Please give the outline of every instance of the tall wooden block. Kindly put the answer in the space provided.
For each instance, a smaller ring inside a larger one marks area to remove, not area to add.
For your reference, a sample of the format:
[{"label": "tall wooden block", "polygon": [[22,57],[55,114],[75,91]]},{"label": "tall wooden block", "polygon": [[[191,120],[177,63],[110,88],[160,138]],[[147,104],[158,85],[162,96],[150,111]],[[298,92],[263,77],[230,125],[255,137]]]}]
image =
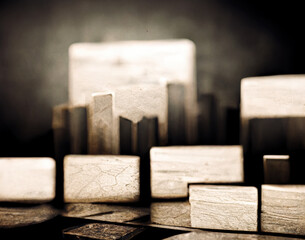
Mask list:
[{"label": "tall wooden block", "polygon": [[87,154],[87,148],[88,142],[87,138],[88,134],[87,125],[87,107],[85,106],[73,106],[69,107],[69,126],[70,140],[70,144],[71,154]]},{"label": "tall wooden block", "polygon": [[55,160],[51,158],[0,158],[0,201],[11,202],[47,202],[53,200],[55,196]]},{"label": "tall wooden block", "polygon": [[280,233],[289,234],[305,235],[305,185],[262,185],[262,192],[261,225],[261,230],[264,232]]},{"label": "tall wooden block", "polygon": [[195,46],[193,42],[183,39],[176,40],[136,41],[115,42],[109,43],[78,43],[71,46],[69,52],[70,66],[69,73],[69,97],[71,105],[80,104],[86,104],[90,98],[91,94],[95,92],[101,92],[107,90],[114,91],[119,87],[130,84],[149,83],[157,83],[162,77],[173,83],[183,84],[185,88],[186,137],[189,144],[193,144],[196,142],[197,130],[196,118],[197,112],[196,100],[197,90],[195,72]]},{"label": "tall wooden block", "polygon": [[290,160],[288,155],[266,155],[263,157],[264,165],[264,183],[268,184],[277,183],[275,184],[280,184],[289,183],[290,177]]},{"label": "tall wooden block", "polygon": [[188,196],[188,183],[240,183],[244,181],[243,168],[243,152],[241,146],[182,146],[180,147],[173,146],[169,147],[155,147],[150,150],[151,168],[151,194],[153,198],[180,198]]},{"label": "tall wooden block", "polygon": [[88,144],[89,154],[111,154],[116,152],[113,132],[113,93],[93,93],[92,96],[91,101],[89,105],[88,132]]},{"label": "tall wooden block", "polygon": [[244,231],[257,231],[257,222],[258,200],[258,193],[256,187],[230,186],[195,185],[191,185],[190,188],[191,221],[191,227],[212,229]]},{"label": "tall wooden block", "polygon": [[190,212],[190,205],[188,201],[180,201],[178,202],[153,202],[151,205],[151,222],[163,225],[168,225],[184,227],[191,227]]},{"label": "tall wooden block", "polygon": [[70,155],[65,157],[64,162],[64,198],[65,202],[134,202],[138,201],[140,193],[139,190],[140,186],[139,179],[139,165],[140,159],[136,156],[96,155]]}]

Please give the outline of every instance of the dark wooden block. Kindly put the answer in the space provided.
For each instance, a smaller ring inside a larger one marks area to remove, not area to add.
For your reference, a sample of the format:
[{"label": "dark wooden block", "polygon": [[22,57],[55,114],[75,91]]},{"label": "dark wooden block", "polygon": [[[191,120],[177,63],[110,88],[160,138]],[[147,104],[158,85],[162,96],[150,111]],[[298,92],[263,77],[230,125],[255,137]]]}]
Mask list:
[{"label": "dark wooden block", "polygon": [[269,184],[282,184],[289,183],[290,179],[290,159],[288,155],[264,155],[263,159],[264,163],[264,183]]}]

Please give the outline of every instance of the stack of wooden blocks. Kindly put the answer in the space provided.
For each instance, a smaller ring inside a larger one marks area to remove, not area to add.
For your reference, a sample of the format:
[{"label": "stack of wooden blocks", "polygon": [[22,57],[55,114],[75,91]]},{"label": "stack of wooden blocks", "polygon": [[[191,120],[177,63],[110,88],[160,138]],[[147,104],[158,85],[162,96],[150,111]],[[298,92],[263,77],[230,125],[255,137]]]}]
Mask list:
[{"label": "stack of wooden blocks", "polygon": [[[198,117],[197,96],[195,72],[195,45],[189,40],[173,40],[169,41],[145,41],[89,44],[85,43],[75,44],[70,47],[69,103],[53,107],[53,125],[56,161],[50,158],[12,158],[0,159],[0,201],[40,203],[54,200],[56,183],[56,198],[66,203],[66,211],[62,216],[89,219],[97,222],[77,228],[64,231],[66,239],[94,238],[91,234],[102,232],[113,239],[130,238],[142,232],[144,228],[133,226],[115,226],[99,222],[129,222],[150,214],[150,222],[145,225],[181,227],[185,230],[195,228],[245,232],[253,234],[272,233],[305,236],[305,184],[300,168],[305,165],[300,159],[305,156],[305,117],[304,104],[305,76],[280,76],[251,78],[243,79],[241,83],[241,145],[224,146],[196,145],[198,137],[197,121]],[[195,232],[190,235],[176,239],[195,239]],[[150,204],[150,212],[141,207]],[[213,233],[215,238],[226,233]],[[124,204],[128,206],[109,205],[109,203]],[[57,184],[55,178],[55,171],[57,175]]]}]

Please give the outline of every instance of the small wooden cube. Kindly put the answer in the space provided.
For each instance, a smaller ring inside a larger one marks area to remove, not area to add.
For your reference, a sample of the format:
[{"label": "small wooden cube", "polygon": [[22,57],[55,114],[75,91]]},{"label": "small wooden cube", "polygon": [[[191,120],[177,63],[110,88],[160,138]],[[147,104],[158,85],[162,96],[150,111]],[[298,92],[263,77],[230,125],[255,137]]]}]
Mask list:
[{"label": "small wooden cube", "polygon": [[64,160],[64,198],[65,202],[134,202],[138,201],[140,193],[139,186],[140,188],[139,165],[140,161],[139,157],[135,156],[107,155],[67,155]]},{"label": "small wooden cube", "polygon": [[257,231],[257,222],[258,200],[258,192],[255,187],[233,186],[223,186],[201,185],[190,185],[190,192],[191,216],[191,227],[200,228],[226,230],[247,231]]},{"label": "small wooden cube", "polygon": [[51,158],[0,158],[0,201],[11,202],[29,202],[33,203],[40,202],[47,202],[53,200],[55,197],[55,181],[56,167],[55,160]]},{"label": "small wooden cube", "polygon": [[280,233],[289,234],[305,235],[305,185],[262,185],[262,205],[261,212],[261,230],[264,232]]},{"label": "small wooden cube", "polygon": [[288,155],[264,155],[263,159],[264,163],[264,183],[269,184],[280,184],[289,183],[290,177],[290,160]]}]

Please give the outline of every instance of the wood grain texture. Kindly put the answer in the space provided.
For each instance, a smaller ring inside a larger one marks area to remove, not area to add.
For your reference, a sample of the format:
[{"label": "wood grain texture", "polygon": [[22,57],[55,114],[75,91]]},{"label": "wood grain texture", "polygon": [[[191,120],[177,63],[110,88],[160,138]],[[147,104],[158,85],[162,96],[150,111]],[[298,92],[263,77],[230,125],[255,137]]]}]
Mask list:
[{"label": "wood grain texture", "polygon": [[139,163],[140,159],[136,156],[97,155],[70,155],[65,157],[64,162],[64,196],[65,202],[134,202],[139,200]]},{"label": "wood grain texture", "polygon": [[269,184],[280,184],[289,183],[290,177],[290,160],[288,155],[264,155],[263,159],[264,163],[264,183]]},{"label": "wood grain texture", "polygon": [[151,193],[153,198],[171,198],[188,197],[188,183],[222,183],[243,182],[243,155],[241,146],[184,146],[176,147],[173,146],[169,147],[155,147],[150,150],[151,166]]},{"label": "wood grain texture", "polygon": [[190,212],[190,205],[188,201],[183,201],[185,202],[153,202],[151,205],[151,222],[154,223],[165,225],[179,226],[184,227],[191,227]]},{"label": "wood grain texture", "polygon": [[258,193],[256,187],[230,186],[195,185],[190,185],[190,191],[191,217],[191,226],[193,227],[211,229],[246,231],[257,231],[257,222],[258,200]]},{"label": "wood grain texture", "polygon": [[305,235],[305,185],[262,185],[262,189],[261,228],[262,232],[267,232],[302,235]]},{"label": "wood grain texture", "polygon": [[69,95],[70,103],[74,104],[85,104],[89,99],[92,93],[108,90],[114,91],[118,87],[129,84],[150,83],[156,83],[162,78],[166,78],[169,82],[185,84],[186,90],[185,94],[186,112],[186,131],[189,144],[195,143],[197,134],[196,127],[196,116],[197,112],[196,103],[197,95],[195,75],[195,46],[193,42],[183,39],[176,40],[138,41],[115,42],[109,43],[78,43],[71,46],[69,52],[70,65],[69,74]]},{"label": "wood grain texture", "polygon": [[126,240],[131,239],[138,234],[144,231],[144,228],[127,226],[123,226],[119,225],[103,223],[91,223],[82,226],[68,229],[64,230],[63,233],[64,239],[87,240],[91,239],[98,240]]},{"label": "wood grain texture", "polygon": [[0,201],[15,202],[45,202],[53,200],[55,196],[55,175],[56,167],[55,160],[51,158],[0,158]]}]

